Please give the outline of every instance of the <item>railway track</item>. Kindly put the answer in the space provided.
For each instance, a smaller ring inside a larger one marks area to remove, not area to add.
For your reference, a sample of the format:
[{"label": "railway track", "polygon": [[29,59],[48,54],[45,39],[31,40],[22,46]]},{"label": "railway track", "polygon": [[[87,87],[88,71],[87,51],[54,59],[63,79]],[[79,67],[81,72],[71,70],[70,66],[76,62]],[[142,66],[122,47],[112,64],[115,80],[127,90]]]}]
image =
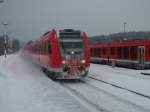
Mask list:
[{"label": "railway track", "polygon": [[[73,86],[77,84],[80,84],[76,86],[83,86],[87,88],[89,88],[89,90],[96,93],[97,95],[98,93],[98,99],[100,98],[100,101],[103,102],[103,97],[100,95],[103,94],[107,96],[111,98],[109,99],[114,99],[111,101],[116,102],[121,102],[117,104],[122,105],[123,105],[128,108],[134,108],[132,109],[136,108],[135,111],[138,110],[140,112],[149,112],[150,110],[145,108],[144,107],[140,105],[122,98],[109,92],[105,90],[95,86],[95,85],[90,83],[90,82],[85,79],[80,79],[82,80],[78,80],[74,82],[76,83],[69,81],[71,82],[67,83],[62,81],[58,83],[65,88],[72,93],[74,97],[75,96],[76,99],[81,100],[83,100],[79,102],[85,102],[83,103],[85,107],[91,108],[95,108],[94,109],[94,112],[116,112],[116,111],[112,109],[111,111],[111,108],[103,105],[100,105],[100,103],[93,100],[93,102],[91,99],[87,98],[88,97],[84,94],[89,94],[91,93],[87,93],[87,91],[82,90],[82,93],[81,90]],[[86,77],[90,79],[98,81],[97,79],[90,76]],[[119,88],[121,88],[115,85],[112,86]],[[91,94],[90,96],[91,97],[95,96],[92,94]],[[100,82],[104,83],[104,82],[105,81],[100,81]],[[99,97],[102,97],[102,100],[101,98]],[[127,112],[129,111],[127,110],[126,110]],[[107,82],[105,83],[106,84],[107,84]],[[119,107],[114,107],[117,108]],[[92,112],[93,110],[93,109],[91,111]],[[71,84],[73,83],[73,85]],[[109,85],[111,85],[110,83]],[[122,111],[124,111],[123,109]],[[104,98],[105,100],[105,97]]]},{"label": "railway track", "polygon": [[[75,96],[75,100],[76,99],[82,104],[91,112],[94,112],[92,111],[97,112],[112,112],[108,110],[103,108],[104,107],[100,107],[98,104],[94,103],[88,99],[83,95],[77,91],[66,84],[67,83],[62,81],[58,83],[62,86],[70,92],[71,92],[71,94],[74,98]],[[78,80],[77,83],[80,82],[84,83],[80,80]]]},{"label": "railway track", "polygon": [[119,86],[118,85],[107,82],[100,79],[95,78],[91,76],[88,76],[88,78],[101,82],[112,86],[120,89],[125,90],[140,96],[150,99],[150,96],[143,94],[139,92],[137,92],[133,90],[132,90]]},{"label": "railway track", "polygon": [[[145,112],[149,112],[150,110],[143,107],[142,106],[132,102],[125,99],[123,99],[118,96],[114,95],[111,93],[110,93],[107,91],[98,87],[93,84],[92,84],[85,80],[81,80],[82,83],[87,84],[87,85],[92,87],[93,88],[97,89],[98,91],[110,96],[121,102],[126,103],[124,104],[129,104],[131,106],[138,108],[138,110],[144,111]],[[87,76],[90,78],[92,76]],[[93,79],[95,80],[97,78]],[[116,87],[116,86],[117,85],[113,86]],[[104,83],[103,81],[102,83]],[[107,84],[106,82],[105,84]],[[92,77],[92,78],[93,78],[94,77]],[[96,81],[97,81],[98,80],[96,80]],[[110,84],[109,83],[109,85],[110,85]],[[118,88],[118,87],[117,86],[117,88]],[[119,88],[120,90],[120,87]]]}]

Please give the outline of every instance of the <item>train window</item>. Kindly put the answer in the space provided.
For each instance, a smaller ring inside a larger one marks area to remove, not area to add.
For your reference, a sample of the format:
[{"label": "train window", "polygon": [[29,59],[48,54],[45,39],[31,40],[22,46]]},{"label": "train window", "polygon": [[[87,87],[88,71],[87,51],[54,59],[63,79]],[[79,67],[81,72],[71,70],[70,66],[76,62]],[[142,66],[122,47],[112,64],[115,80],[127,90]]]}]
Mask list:
[{"label": "train window", "polygon": [[93,48],[93,49],[92,53],[94,58],[95,55],[95,48]]},{"label": "train window", "polygon": [[41,51],[41,44],[39,43],[38,47],[39,45],[39,51],[38,52],[40,55]]},{"label": "train window", "polygon": [[99,55],[99,50],[100,49],[96,48],[96,57],[100,56]]},{"label": "train window", "polygon": [[47,45],[48,47],[48,42],[46,40],[45,45],[45,54],[49,53],[48,52],[48,48]]},{"label": "train window", "polygon": [[101,58],[101,48],[99,48],[99,55]]},{"label": "train window", "polygon": [[94,57],[96,57],[96,48],[94,48]]},{"label": "train window", "polygon": [[91,48],[91,56],[94,57],[94,48]]},{"label": "train window", "polygon": [[37,54],[37,45],[35,43],[35,54]]},{"label": "train window", "polygon": [[48,52],[48,51],[47,48],[48,50],[48,45],[46,41],[44,44],[44,54],[47,54]]},{"label": "train window", "polygon": [[92,58],[93,56],[93,49],[91,47],[90,51]]},{"label": "train window", "polygon": [[148,57],[150,57],[150,47],[149,45],[148,53]]},{"label": "train window", "polygon": [[96,48],[94,48],[94,57],[96,57]]},{"label": "train window", "polygon": [[50,41],[48,43],[48,53],[51,54],[52,52]]},{"label": "train window", "polygon": [[39,48],[40,48],[37,42],[37,55],[39,52]]},{"label": "train window", "polygon": [[107,54],[106,53],[106,48],[103,48],[103,55]]},{"label": "train window", "polygon": [[97,57],[97,48],[95,48],[95,57]]},{"label": "train window", "polygon": [[137,46],[132,46],[130,51],[131,57],[131,59],[136,60],[137,58],[138,53],[137,50]]},{"label": "train window", "polygon": [[118,48],[117,49],[118,53],[117,51],[118,58],[122,58],[122,48],[120,47]]},{"label": "train window", "polygon": [[113,46],[111,49],[111,55],[115,55],[115,48]]},{"label": "train window", "polygon": [[145,57],[148,58],[149,56],[148,51],[149,53],[149,46],[145,46],[146,50],[145,51]]},{"label": "train window", "polygon": [[45,50],[46,46],[45,47],[45,42],[44,40],[43,47],[43,54],[45,54]]},{"label": "train window", "polygon": [[42,42],[42,54],[44,54],[44,42]]},{"label": "train window", "polygon": [[124,47],[124,58],[127,59],[129,58],[129,47]]},{"label": "train window", "polygon": [[41,41],[39,44],[40,44],[39,48],[40,46],[40,55],[42,52],[42,46]]},{"label": "train window", "polygon": [[91,55],[92,58],[93,56],[93,48],[90,49]]},{"label": "train window", "polygon": [[43,54],[46,54],[46,42],[44,42],[43,45]]}]

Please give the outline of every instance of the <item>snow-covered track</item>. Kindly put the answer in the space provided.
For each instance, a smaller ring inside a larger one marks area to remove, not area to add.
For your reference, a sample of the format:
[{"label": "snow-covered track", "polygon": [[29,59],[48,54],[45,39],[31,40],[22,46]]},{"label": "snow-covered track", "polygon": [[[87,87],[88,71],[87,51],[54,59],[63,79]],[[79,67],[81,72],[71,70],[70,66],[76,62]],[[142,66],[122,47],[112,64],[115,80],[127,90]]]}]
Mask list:
[{"label": "snow-covered track", "polygon": [[[92,111],[97,112],[112,112],[108,110],[103,108],[104,107],[100,107],[97,103],[96,105],[96,102],[94,103],[88,99],[83,95],[75,89],[70,86],[65,82],[67,81],[60,81],[59,84],[69,91],[72,93],[70,94],[73,94],[76,98],[76,99],[81,101],[79,102],[84,102],[81,104],[86,104],[84,105],[88,108],[92,108],[92,110],[90,109],[88,109],[92,112]],[[78,82],[81,83],[85,83],[81,80],[76,80],[78,84]],[[74,79],[73,83],[75,81]]]},{"label": "snow-covered track", "polygon": [[[99,112],[97,111],[104,112],[129,112],[127,111],[135,112],[133,111],[140,112],[149,112],[150,110],[146,108],[141,105],[135,103],[126,99],[120,97],[104,89],[98,87],[93,83],[91,83],[91,79],[87,77],[87,78],[74,81],[60,81],[59,84],[74,95],[77,100],[83,100],[78,102],[85,102],[80,104],[84,104],[85,107],[91,108],[91,107],[95,109],[96,111],[93,112]],[[97,84],[99,83],[98,81]],[[116,104],[117,101],[117,106]]]},{"label": "snow-covered track", "polygon": [[[81,80],[82,83],[85,84],[99,91],[100,92],[104,93],[104,94],[107,94],[108,96],[113,97],[115,99],[125,104],[129,104],[130,106],[138,108],[138,110],[144,111],[144,112],[149,112],[150,110],[143,107],[141,105],[138,105],[139,104],[134,103],[126,99],[123,99],[120,97],[108,92],[109,92],[101,88],[100,88],[94,85],[94,84],[88,82],[87,80],[84,80],[85,79]],[[91,77],[89,75],[88,78],[90,78],[91,79]],[[94,79],[96,82],[97,80]],[[93,79],[93,78],[92,78]],[[103,83],[103,82],[102,82]],[[106,83],[105,84],[106,84]],[[112,86],[112,85],[111,85]],[[116,87],[116,86],[115,87]]]},{"label": "snow-covered track", "polygon": [[117,88],[125,90],[138,95],[141,96],[145,97],[146,98],[150,99],[150,96],[144,94],[139,92],[137,92],[133,90],[128,89],[115,84],[105,81],[104,81],[100,79],[94,78],[96,77],[88,76],[88,78],[101,82],[112,86]]}]

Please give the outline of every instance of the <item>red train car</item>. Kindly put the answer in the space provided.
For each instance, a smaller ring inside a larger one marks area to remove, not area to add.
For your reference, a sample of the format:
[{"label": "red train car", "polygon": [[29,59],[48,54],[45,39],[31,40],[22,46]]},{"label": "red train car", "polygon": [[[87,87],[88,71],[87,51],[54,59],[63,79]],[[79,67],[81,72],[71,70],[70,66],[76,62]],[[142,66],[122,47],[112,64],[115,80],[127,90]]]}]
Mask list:
[{"label": "red train car", "polygon": [[84,32],[79,31],[81,30],[65,29],[57,32],[54,30],[51,31],[44,34],[40,39],[36,41],[30,42],[25,46],[25,50],[24,51],[37,63],[45,70],[49,72],[49,74],[52,78],[59,79],[76,79],[81,78],[87,75],[89,70],[90,62],[90,50],[88,44],[87,34]]},{"label": "red train car", "polygon": [[150,68],[150,40],[144,40],[142,41],[121,42],[114,42],[107,44],[98,44],[92,45],[90,46],[91,58],[91,62],[100,63],[111,64],[121,66],[129,67],[139,69],[143,69]]}]

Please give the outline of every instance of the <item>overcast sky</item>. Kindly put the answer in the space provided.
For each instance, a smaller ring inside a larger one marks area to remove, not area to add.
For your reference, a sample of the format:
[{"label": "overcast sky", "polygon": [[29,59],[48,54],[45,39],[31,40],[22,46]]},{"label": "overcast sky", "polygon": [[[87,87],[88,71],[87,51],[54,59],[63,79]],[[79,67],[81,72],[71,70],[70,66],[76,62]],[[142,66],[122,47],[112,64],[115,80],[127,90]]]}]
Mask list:
[{"label": "overcast sky", "polygon": [[[19,38],[26,41],[33,39],[38,39],[41,35],[47,31],[55,28],[57,30],[61,29],[66,28],[80,29],[87,32],[90,36],[97,35],[107,34],[121,32],[123,31],[123,23],[126,22],[126,31],[140,31],[138,30],[146,31],[150,30],[150,0],[5,0],[5,3],[0,3],[0,23],[6,22],[9,24],[7,30],[10,34],[10,36]],[[0,24],[0,35],[5,28],[3,28],[2,24]]]}]

